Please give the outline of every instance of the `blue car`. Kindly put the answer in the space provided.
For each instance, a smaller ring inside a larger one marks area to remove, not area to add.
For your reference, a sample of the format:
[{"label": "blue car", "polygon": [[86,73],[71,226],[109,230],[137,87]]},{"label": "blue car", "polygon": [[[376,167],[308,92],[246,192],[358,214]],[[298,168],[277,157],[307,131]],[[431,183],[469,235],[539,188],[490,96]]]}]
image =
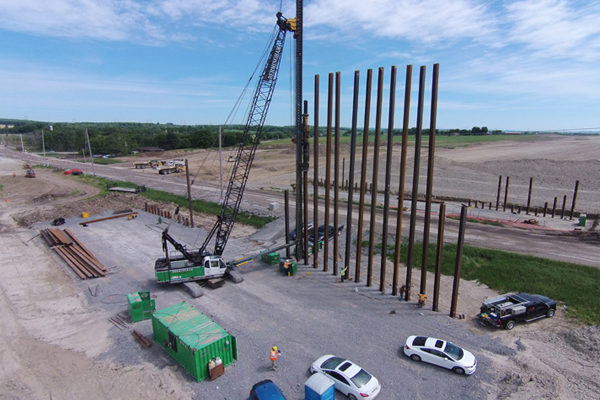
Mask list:
[{"label": "blue car", "polygon": [[272,381],[267,379],[262,381],[255,384],[250,392],[249,400],[287,400],[281,391]]}]

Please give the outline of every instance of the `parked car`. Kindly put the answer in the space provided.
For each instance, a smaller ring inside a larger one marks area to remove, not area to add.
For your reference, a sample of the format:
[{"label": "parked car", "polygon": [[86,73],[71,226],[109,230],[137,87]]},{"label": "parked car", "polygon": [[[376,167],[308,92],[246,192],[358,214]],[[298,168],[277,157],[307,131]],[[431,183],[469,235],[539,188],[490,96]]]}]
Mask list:
[{"label": "parked car", "polygon": [[375,399],[381,390],[381,385],[377,379],[366,371],[356,364],[346,359],[332,355],[324,355],[315,361],[310,368],[312,373],[319,372],[324,373],[335,382],[335,389],[346,395],[350,400],[365,399]]},{"label": "parked car", "polygon": [[[307,222],[308,228],[308,232],[309,238],[312,233],[314,229],[314,225],[313,221],[309,221]],[[290,240],[296,240],[296,231],[295,229],[290,232]]]},{"label": "parked car", "polygon": [[404,353],[413,360],[417,362],[421,361],[449,369],[460,375],[465,374],[470,375],[474,373],[477,365],[477,361],[473,354],[447,341],[430,337],[412,335],[408,337],[405,343],[404,349]]},{"label": "parked car", "polygon": [[[317,230],[318,240],[319,241],[320,241],[324,240],[325,236],[326,229],[326,225],[320,225]],[[329,225],[329,235],[328,233],[329,240],[332,240],[335,234],[336,230],[334,226],[333,225]],[[337,235],[339,236],[344,228],[344,225],[339,225],[337,231]],[[314,234],[310,232],[309,237],[308,236],[309,241],[314,242]]]},{"label": "parked car", "polygon": [[275,383],[268,379],[257,383],[253,386],[250,392],[249,400],[287,400],[280,389]]},{"label": "parked car", "polygon": [[494,327],[503,327],[509,330],[513,329],[517,322],[525,321],[529,322],[546,317],[550,318],[555,315],[556,307],[556,301],[541,295],[521,293],[515,294],[507,294],[487,299],[483,303],[477,316],[480,322],[489,324]]}]

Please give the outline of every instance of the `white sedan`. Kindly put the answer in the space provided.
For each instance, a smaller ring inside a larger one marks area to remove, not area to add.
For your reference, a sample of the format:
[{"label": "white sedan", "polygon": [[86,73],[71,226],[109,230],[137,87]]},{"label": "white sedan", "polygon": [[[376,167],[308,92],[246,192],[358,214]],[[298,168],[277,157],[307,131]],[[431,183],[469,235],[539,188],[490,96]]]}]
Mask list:
[{"label": "white sedan", "polygon": [[316,360],[311,366],[311,372],[323,372],[335,382],[335,389],[346,395],[350,400],[365,399],[374,399],[379,393],[381,389],[381,385],[376,378],[360,367],[349,360],[331,355],[325,355]]},{"label": "white sedan", "polygon": [[425,362],[449,369],[458,374],[465,374],[470,375],[474,373],[477,365],[477,361],[473,354],[449,342],[443,340],[430,337],[418,336],[413,335],[407,338],[404,348],[404,353],[413,360],[418,362],[421,361]]}]

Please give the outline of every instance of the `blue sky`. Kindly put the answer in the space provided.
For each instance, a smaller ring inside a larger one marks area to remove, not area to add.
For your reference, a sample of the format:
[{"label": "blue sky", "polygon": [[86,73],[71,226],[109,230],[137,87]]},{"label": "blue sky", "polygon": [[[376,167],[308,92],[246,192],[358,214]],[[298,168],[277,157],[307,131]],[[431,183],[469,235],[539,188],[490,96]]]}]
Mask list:
[{"label": "blue sky", "polygon": [[[396,128],[401,124],[406,64],[414,65],[411,127],[416,125],[416,96],[419,66],[427,66],[426,101],[424,126],[428,127],[432,64],[440,63],[437,128],[471,128],[477,126],[508,130],[570,130],[600,127],[600,1],[539,0],[513,1],[469,0],[304,0],[304,95],[312,112],[315,73],[321,76],[321,105],[327,104],[327,74],[339,71],[342,77],[342,125],[349,127],[354,70],[361,72],[361,94],[364,90],[367,69],[374,69],[374,89],[379,66],[385,68],[384,104],[388,99],[390,67],[398,66]],[[0,117],[61,122],[153,122],[183,124],[223,124],[255,68],[274,28],[279,7],[287,18],[295,17],[295,0],[0,0]],[[277,88],[266,124],[293,125],[291,66],[294,40],[288,36]],[[234,122],[243,123],[244,105]],[[321,107],[321,124],[325,123],[325,109]]]}]

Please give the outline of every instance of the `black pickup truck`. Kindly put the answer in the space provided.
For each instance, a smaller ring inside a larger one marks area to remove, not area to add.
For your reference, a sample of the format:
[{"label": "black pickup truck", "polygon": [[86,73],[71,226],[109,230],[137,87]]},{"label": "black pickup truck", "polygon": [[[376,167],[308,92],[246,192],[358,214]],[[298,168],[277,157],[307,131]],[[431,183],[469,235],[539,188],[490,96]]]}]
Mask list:
[{"label": "black pickup truck", "polygon": [[528,322],[545,317],[550,318],[554,316],[556,309],[556,302],[550,298],[540,295],[534,294],[518,293],[516,294],[507,294],[487,299],[483,303],[477,316],[480,322],[484,324],[489,324],[495,327],[502,327],[509,330],[513,329],[516,323],[524,321]]}]

